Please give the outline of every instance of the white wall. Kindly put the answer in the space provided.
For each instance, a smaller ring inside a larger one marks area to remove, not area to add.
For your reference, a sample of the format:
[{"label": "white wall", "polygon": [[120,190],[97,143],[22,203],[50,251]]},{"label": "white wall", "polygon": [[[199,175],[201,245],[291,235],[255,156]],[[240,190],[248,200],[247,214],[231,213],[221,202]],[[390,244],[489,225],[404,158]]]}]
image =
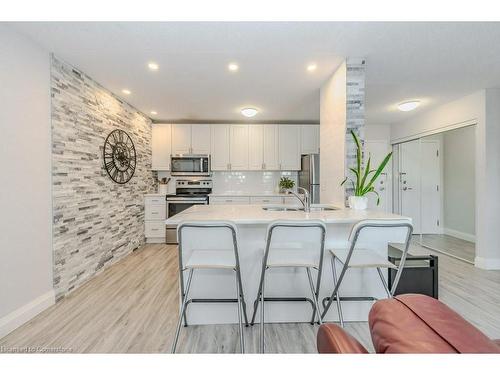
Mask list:
[{"label": "white wall", "polygon": [[449,103],[432,110],[413,117],[406,121],[395,124],[391,126],[392,143],[415,138],[467,125],[476,124],[475,131],[475,150],[476,159],[475,163],[476,217],[475,221],[476,235],[476,252],[475,265],[481,268],[490,269],[500,269],[500,249],[497,245],[499,241],[498,228],[500,224],[500,126],[500,89],[485,89]]},{"label": "white wall", "polygon": [[445,233],[465,239],[475,241],[475,142],[473,141],[475,137],[475,128],[470,126],[443,133],[442,142],[443,176],[444,218],[443,222]]},{"label": "white wall", "polygon": [[345,61],[333,74],[321,88],[320,97],[320,148],[321,152],[320,165],[320,197],[321,203],[330,203],[344,207],[344,188],[340,186],[340,182],[344,179],[345,173],[345,143],[346,121],[346,97],[347,67]]},{"label": "white wall", "polygon": [[0,338],[50,305],[54,303],[52,284],[51,202],[50,113],[50,68],[49,53],[41,49],[29,40],[4,25],[0,25],[0,171],[0,208],[0,227],[2,232],[0,251]]}]

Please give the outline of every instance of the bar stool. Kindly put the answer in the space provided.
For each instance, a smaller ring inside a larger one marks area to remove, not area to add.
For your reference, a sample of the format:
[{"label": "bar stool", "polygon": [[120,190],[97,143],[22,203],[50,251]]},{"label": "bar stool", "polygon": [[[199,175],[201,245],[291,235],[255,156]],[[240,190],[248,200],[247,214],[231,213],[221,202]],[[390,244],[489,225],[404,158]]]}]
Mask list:
[{"label": "bar stool", "polygon": [[[263,256],[259,288],[250,325],[254,324],[259,302],[261,303],[260,316],[260,352],[264,354],[264,303],[268,301],[310,302],[312,306],[312,313],[311,324],[314,324],[314,316],[317,315],[318,322],[322,324],[318,300],[321,279],[326,228],[323,222],[315,220],[299,221],[280,220],[271,222],[267,229],[267,236],[266,246]],[[311,290],[312,300],[306,297],[265,297],[265,281],[266,271],[273,268],[301,268],[305,269]],[[310,269],[317,270],[316,286],[314,284]]]},{"label": "bar stool", "polygon": [[[360,301],[375,300],[378,298],[372,297],[341,297],[339,291],[340,286],[348,269],[353,268],[361,269],[368,268],[376,268],[383,286],[387,294],[388,298],[392,298],[401,276],[406,258],[413,230],[413,227],[408,220],[394,219],[386,219],[384,220],[363,220],[354,225],[349,236],[349,247],[341,249],[331,249],[331,263],[334,286],[333,291],[330,297],[326,297],[322,302],[324,307],[322,318],[325,317],[333,301],[336,301],[340,324],[344,328],[344,322],[342,312],[341,301]],[[381,256],[373,250],[364,248],[362,244],[370,244],[375,240],[385,239],[383,242],[404,243],[404,250],[399,265],[392,264],[388,259]],[[397,271],[390,291],[381,270],[382,268],[391,269],[396,269]],[[336,261],[344,266],[337,281]]]},{"label": "bar stool", "polygon": [[[242,285],[238,252],[237,232],[236,227],[233,223],[224,221],[187,221],[179,224],[177,230],[178,240],[180,289],[182,302],[175,337],[170,352],[175,353],[183,318],[184,326],[187,327],[186,308],[191,303],[237,303],[238,313],[240,344],[241,353],[244,353],[244,337],[242,319],[242,310],[245,322],[248,327],[248,321],[244,296]],[[194,272],[201,269],[228,270],[235,272],[237,298],[216,298],[188,299],[189,292]],[[208,248],[206,244],[211,242],[207,237],[211,235],[212,241],[217,241],[217,246]],[[189,271],[185,289],[184,286],[184,271]],[[188,239],[191,246],[186,246]],[[189,229],[189,240],[186,233]]]}]

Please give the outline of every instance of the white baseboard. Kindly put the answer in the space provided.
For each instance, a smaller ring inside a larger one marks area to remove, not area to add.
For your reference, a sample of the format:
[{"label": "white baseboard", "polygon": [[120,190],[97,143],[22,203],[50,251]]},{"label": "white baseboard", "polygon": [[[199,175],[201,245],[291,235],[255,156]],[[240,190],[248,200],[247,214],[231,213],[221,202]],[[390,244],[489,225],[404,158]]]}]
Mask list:
[{"label": "white baseboard", "polygon": [[476,267],[487,270],[500,270],[500,258],[485,258],[476,256],[475,258],[475,262],[474,262]]},{"label": "white baseboard", "polygon": [[0,319],[0,338],[5,336],[40,313],[41,312],[55,303],[55,292],[52,290],[38,297],[27,304],[21,307]]},{"label": "white baseboard", "polygon": [[444,228],[443,232],[447,235],[471,242],[476,242],[476,238],[475,235],[455,230],[447,228]]}]

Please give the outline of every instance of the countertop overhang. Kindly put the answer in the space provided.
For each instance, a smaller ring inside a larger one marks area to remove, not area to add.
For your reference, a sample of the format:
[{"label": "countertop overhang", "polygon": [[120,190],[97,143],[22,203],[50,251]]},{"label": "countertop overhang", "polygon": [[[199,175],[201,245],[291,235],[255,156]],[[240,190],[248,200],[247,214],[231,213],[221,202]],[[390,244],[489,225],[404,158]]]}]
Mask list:
[{"label": "countertop overhang", "polygon": [[263,224],[267,224],[275,220],[321,220],[327,224],[338,223],[344,224],[355,223],[361,220],[372,219],[376,220],[391,219],[406,219],[411,221],[410,218],[395,214],[372,210],[356,210],[344,208],[340,208],[332,211],[314,211],[307,213],[303,211],[268,211],[264,210],[262,205],[194,205],[186,210],[169,218],[164,222],[168,225],[176,225],[183,221],[199,220],[206,221],[231,221],[237,224],[248,225]]}]

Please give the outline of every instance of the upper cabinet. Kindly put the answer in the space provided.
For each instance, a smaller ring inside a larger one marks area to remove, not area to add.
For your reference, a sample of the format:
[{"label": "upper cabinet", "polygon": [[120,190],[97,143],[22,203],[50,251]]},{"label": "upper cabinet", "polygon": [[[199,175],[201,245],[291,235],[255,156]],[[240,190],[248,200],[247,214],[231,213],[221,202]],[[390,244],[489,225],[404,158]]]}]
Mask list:
[{"label": "upper cabinet", "polygon": [[174,124],[172,127],[172,154],[210,154],[210,125],[202,124],[197,125],[185,124]]},{"label": "upper cabinet", "polygon": [[300,170],[300,143],[301,125],[279,125],[279,152],[280,170]]},{"label": "upper cabinet", "polygon": [[249,170],[264,170],[264,154],[263,150],[264,146],[264,125],[249,125],[249,135],[248,140],[249,146]]},{"label": "upper cabinet", "polygon": [[230,169],[230,125],[211,125],[211,169],[214,171],[222,171]]},{"label": "upper cabinet", "polygon": [[280,170],[279,140],[279,125],[265,125],[263,132],[263,170]]},{"label": "upper cabinet", "polygon": [[312,154],[319,153],[319,147],[320,125],[301,125],[301,154]]},{"label": "upper cabinet", "polygon": [[249,170],[249,125],[232,125],[230,128],[230,170]]},{"label": "upper cabinet", "polygon": [[215,171],[240,170],[266,170],[270,171],[283,170],[293,171],[300,170],[300,154],[319,153],[319,126],[313,125],[286,125],[236,124],[232,125],[218,124],[209,125],[205,124],[152,124],[152,170],[170,170],[170,156],[177,154],[211,154],[211,168]]},{"label": "upper cabinet", "polygon": [[166,171],[170,170],[171,141],[171,124],[152,124],[152,169],[155,170]]}]

